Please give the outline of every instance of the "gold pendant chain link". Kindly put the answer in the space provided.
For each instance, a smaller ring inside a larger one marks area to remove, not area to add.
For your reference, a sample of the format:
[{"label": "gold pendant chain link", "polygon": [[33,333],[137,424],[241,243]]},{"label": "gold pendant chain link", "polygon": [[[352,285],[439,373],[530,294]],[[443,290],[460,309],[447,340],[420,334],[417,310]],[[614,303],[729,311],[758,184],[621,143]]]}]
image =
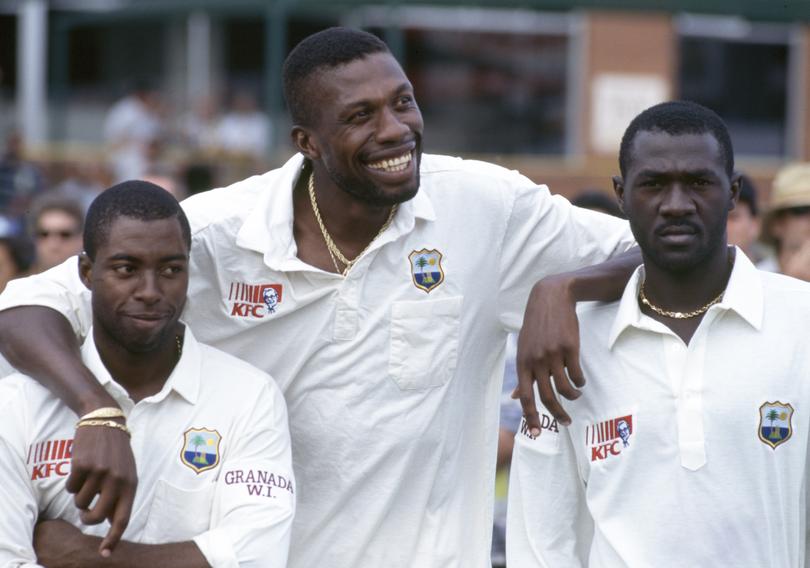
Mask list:
[{"label": "gold pendant chain link", "polygon": [[[398,205],[393,205],[386,221],[377,233],[362,251],[353,259],[349,260],[339,249],[326,228],[321,216],[317,203],[315,195],[314,176],[314,172],[310,174],[308,181],[308,190],[313,212],[327,247],[329,253],[337,272],[341,274],[345,277],[353,266],[366,252],[374,241],[382,234],[386,231],[392,222],[397,210]],[[346,267],[342,270],[339,268],[338,261]]]},{"label": "gold pendant chain link", "polygon": [[[713,299],[703,306],[694,310],[684,312],[667,310],[653,304],[646,296],[645,291],[646,279],[642,283],[639,292],[639,299],[641,303],[648,307],[655,313],[664,317],[675,319],[690,319],[703,314],[712,306],[718,303],[722,300],[726,290],[725,288]],[[734,257],[734,249],[730,246],[728,261],[729,267],[733,267]]]}]

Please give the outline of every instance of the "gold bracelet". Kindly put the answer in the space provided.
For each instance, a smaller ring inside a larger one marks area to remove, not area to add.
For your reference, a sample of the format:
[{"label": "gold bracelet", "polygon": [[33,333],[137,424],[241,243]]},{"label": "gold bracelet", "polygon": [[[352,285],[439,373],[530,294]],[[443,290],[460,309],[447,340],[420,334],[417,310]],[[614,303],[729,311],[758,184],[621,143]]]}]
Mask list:
[{"label": "gold bracelet", "polygon": [[81,420],[76,423],[76,428],[88,426],[100,426],[113,428],[118,429],[124,432],[131,437],[131,432],[127,426],[123,424],[117,422],[113,420],[98,420],[91,419],[87,420]]},{"label": "gold bracelet", "polygon": [[92,419],[126,418],[123,410],[117,407],[102,407],[88,413],[79,418],[80,421]]}]

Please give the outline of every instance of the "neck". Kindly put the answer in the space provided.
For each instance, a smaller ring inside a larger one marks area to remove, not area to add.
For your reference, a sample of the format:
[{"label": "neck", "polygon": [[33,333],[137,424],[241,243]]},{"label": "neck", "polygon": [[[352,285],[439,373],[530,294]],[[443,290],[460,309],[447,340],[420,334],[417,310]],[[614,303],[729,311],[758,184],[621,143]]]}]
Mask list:
[{"label": "neck", "polygon": [[[365,246],[377,233],[386,221],[391,211],[391,206],[385,206],[373,205],[363,201],[338,187],[324,169],[315,165],[314,170],[315,197],[323,221],[332,237],[339,245],[343,244],[348,248],[354,246]],[[308,180],[306,172],[304,181]]]},{"label": "neck", "polygon": [[94,327],[94,341],[102,362],[114,380],[124,388],[132,400],[136,402],[160,392],[179,360],[177,336],[182,346],[183,326],[178,323],[174,333],[168,334],[165,340],[154,349],[147,352],[133,352],[101,332],[98,326]]},{"label": "neck", "polygon": [[[701,263],[684,271],[673,272],[663,269],[645,257],[644,264],[645,270],[644,293],[649,302],[663,310],[675,312],[691,312],[704,307],[724,292],[730,276],[735,249],[723,246]],[[640,302],[642,312],[667,326],[687,343],[702,320],[705,311],[691,318],[680,319],[663,316]]]}]

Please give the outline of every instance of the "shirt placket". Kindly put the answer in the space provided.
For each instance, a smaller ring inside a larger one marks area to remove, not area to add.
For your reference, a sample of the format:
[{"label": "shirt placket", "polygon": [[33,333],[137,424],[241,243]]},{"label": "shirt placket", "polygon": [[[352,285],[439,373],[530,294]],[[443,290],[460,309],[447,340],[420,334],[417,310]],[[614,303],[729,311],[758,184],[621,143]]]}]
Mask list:
[{"label": "shirt placket", "polygon": [[[350,271],[349,275],[345,279],[339,289],[335,309],[335,315],[333,333],[333,339],[336,341],[349,341],[355,338],[357,334],[359,322],[358,305],[358,300],[361,276],[359,272],[354,274]],[[361,267],[353,267],[356,269]]]},{"label": "shirt placket", "polygon": [[706,343],[696,333],[688,347],[675,336],[664,336],[668,373],[671,385],[677,401],[677,427],[680,462],[683,467],[694,472],[706,464],[705,436],[703,414],[703,374]]}]

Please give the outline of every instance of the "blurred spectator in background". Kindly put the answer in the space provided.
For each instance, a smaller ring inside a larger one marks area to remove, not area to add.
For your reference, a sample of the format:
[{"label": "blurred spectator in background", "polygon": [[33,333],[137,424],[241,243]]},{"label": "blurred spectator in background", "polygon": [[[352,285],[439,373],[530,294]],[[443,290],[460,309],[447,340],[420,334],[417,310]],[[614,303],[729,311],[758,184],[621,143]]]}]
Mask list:
[{"label": "blurred spectator in background", "polygon": [[613,195],[596,189],[587,189],[582,191],[570,201],[572,204],[579,207],[604,213],[621,218],[625,218]]},{"label": "blurred spectator in background", "polygon": [[493,568],[501,568],[505,566],[506,559],[505,554],[506,511],[509,471],[514,443],[514,438],[522,418],[522,409],[518,400],[511,398],[511,393],[517,386],[516,356],[517,352],[517,334],[510,334],[506,347],[506,360],[500,407],[500,420],[497,453],[496,485],[495,494],[493,536],[491,557]]},{"label": "blurred spectator in background", "polygon": [[270,144],[270,123],[268,118],[258,107],[256,97],[248,91],[239,90],[234,93],[229,109],[220,122],[218,130],[218,142],[221,149],[226,153],[247,158],[257,162],[264,160]]},{"label": "blurred spectator in background", "polygon": [[768,210],[764,220],[763,239],[775,246],[777,255],[777,271],[790,276],[810,281],[810,163],[791,164],[779,171],[773,183]]},{"label": "blurred spectator in background", "polygon": [[21,237],[4,236],[0,236],[0,292],[2,292],[8,282],[13,279],[26,275],[31,262],[31,255],[30,244]]},{"label": "blurred spectator in background", "polygon": [[210,157],[220,151],[219,132],[221,117],[216,99],[210,95],[196,99],[189,113],[184,117],[181,127],[183,139],[190,151]]},{"label": "blurred spectator in background", "polygon": [[106,118],[104,128],[105,139],[108,144],[109,160],[115,182],[142,178],[149,169],[149,156],[152,146],[161,138],[160,103],[159,94],[149,82],[140,80],[135,83],[131,93],[113,105]]},{"label": "blurred spectator in background", "polygon": [[20,221],[24,215],[32,199],[44,190],[44,178],[39,167],[31,162],[25,160],[23,156],[23,141],[19,132],[12,132],[6,140],[4,150],[0,162],[0,212],[15,221]]},{"label": "blurred spectator in background", "polygon": [[[26,275],[31,263],[33,254],[31,248],[30,242],[24,238],[17,224],[0,214],[0,292],[2,292],[8,282],[12,279]],[[0,377],[5,375],[4,368],[0,364]]]},{"label": "blurred spectator in background", "polygon": [[54,194],[44,194],[33,203],[29,224],[33,237],[35,248],[35,260],[31,273],[41,272],[63,262],[70,257],[82,251],[82,235],[84,216],[84,209],[78,201],[62,195]]},{"label": "blurred spectator in background", "polygon": [[727,225],[728,243],[740,247],[751,260],[756,264],[760,263],[765,257],[765,253],[758,244],[761,228],[761,222],[757,200],[757,190],[751,179],[746,175],[742,173],[740,185],[741,188],[737,204],[733,210],[729,212]]},{"label": "blurred spectator in background", "polygon": [[76,201],[80,204],[85,213],[94,199],[107,186],[103,183],[106,171],[99,162],[91,161],[84,162],[60,161],[53,164],[51,175],[51,180],[55,184],[48,193],[52,195],[57,194]]}]

